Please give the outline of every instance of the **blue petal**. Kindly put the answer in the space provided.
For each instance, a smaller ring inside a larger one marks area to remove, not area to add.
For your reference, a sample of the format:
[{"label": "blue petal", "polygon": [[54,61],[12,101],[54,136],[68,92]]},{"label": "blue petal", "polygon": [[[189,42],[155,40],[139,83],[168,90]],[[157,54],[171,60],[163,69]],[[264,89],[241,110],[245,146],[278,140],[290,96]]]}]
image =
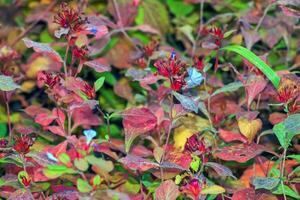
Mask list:
[{"label": "blue petal", "polygon": [[198,69],[192,68],[188,68],[188,77],[185,79],[187,83],[186,88],[192,88],[197,86],[200,85],[203,80],[203,77],[201,73],[196,70]]},{"label": "blue petal", "polygon": [[52,161],[53,161],[57,162],[58,160],[52,153],[48,152],[46,154],[48,159]]},{"label": "blue petal", "polygon": [[96,131],[95,131],[91,129],[87,130],[84,130],[83,132],[86,137],[86,141],[88,145],[91,141],[96,135],[97,134]]}]

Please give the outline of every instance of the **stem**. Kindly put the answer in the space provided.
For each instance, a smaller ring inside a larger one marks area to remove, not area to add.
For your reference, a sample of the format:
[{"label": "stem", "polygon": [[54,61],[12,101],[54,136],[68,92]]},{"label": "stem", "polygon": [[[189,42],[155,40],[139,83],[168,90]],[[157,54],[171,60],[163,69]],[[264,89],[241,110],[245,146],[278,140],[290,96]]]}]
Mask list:
[{"label": "stem", "polygon": [[43,17],[56,5],[57,1],[58,0],[53,1],[49,6],[48,6],[46,10],[45,9],[38,18],[26,29],[13,41],[11,46],[13,47],[17,44],[19,40],[23,38],[26,34],[30,32],[30,30],[34,28]]},{"label": "stem", "polygon": [[72,132],[72,127],[71,129],[72,125],[71,127],[72,120],[71,119],[72,114],[68,111],[67,113],[68,123],[68,128],[67,132],[69,136],[70,136]]},{"label": "stem", "polygon": [[264,19],[267,14],[267,13],[273,4],[269,4],[264,11],[263,15],[260,19],[255,29],[255,31],[256,33],[259,29]]},{"label": "stem", "polygon": [[7,97],[7,93],[5,92],[4,91],[4,96],[6,107],[7,118],[7,122],[9,130],[9,139],[8,141],[10,145],[12,138],[12,127],[10,115],[10,111],[9,102]]},{"label": "stem", "polygon": [[69,40],[68,38],[66,50],[64,58],[64,64],[63,64],[65,76],[67,77],[68,76],[67,65],[67,59],[70,45],[69,47]]},{"label": "stem", "polygon": [[[170,124],[167,135],[166,141],[163,149],[164,151],[161,159],[161,163],[163,163],[165,158],[166,152],[166,148],[169,142],[169,140],[172,128],[173,121],[172,110],[173,112],[174,102],[174,97],[173,93],[171,93],[170,100],[171,101],[170,104],[169,119],[170,117]],[[160,167],[161,171],[161,177],[163,183],[164,180],[163,173],[163,169],[161,168]]]},{"label": "stem", "polygon": [[204,0],[202,0],[200,3],[200,16],[199,27],[199,31],[197,31],[197,35],[195,40],[193,44],[192,51],[192,55],[191,57],[193,58],[195,54],[197,44],[197,40],[198,41],[200,37],[200,33],[202,29],[203,25],[203,14]]},{"label": "stem", "polygon": [[288,199],[286,197],[286,196],[284,188],[283,178],[284,174],[285,164],[287,149],[288,148],[284,148],[283,156],[283,160],[280,162],[282,162],[281,167],[280,177],[281,181],[282,192],[284,197],[284,200]]}]

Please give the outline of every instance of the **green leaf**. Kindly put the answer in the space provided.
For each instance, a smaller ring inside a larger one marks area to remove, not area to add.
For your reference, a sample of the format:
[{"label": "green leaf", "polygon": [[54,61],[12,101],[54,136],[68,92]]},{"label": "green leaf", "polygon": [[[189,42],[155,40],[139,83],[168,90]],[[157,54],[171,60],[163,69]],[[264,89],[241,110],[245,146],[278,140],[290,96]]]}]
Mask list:
[{"label": "green leaf", "polygon": [[201,161],[199,157],[195,155],[192,155],[193,159],[190,165],[191,169],[192,169],[196,172],[199,170],[200,164]]},{"label": "green leaf", "polygon": [[233,45],[231,46],[227,46],[222,48],[221,50],[231,51],[236,53],[242,56],[255,66],[265,74],[266,76],[272,83],[277,90],[278,87],[280,82],[280,78],[268,65],[251,51],[248,49],[238,45]]},{"label": "green leaf", "polygon": [[242,87],[243,87],[243,84],[239,81],[235,82],[234,82],[227,84],[229,85],[226,85],[221,88],[216,90],[211,96],[214,96],[221,93],[228,92],[233,92],[237,90]]},{"label": "green leaf", "polygon": [[0,75],[0,91],[12,91],[18,88],[20,88],[20,86],[18,85],[13,81],[12,77],[3,75]]},{"label": "green leaf", "polygon": [[87,159],[78,158],[80,159],[75,159],[74,162],[75,167],[81,171],[86,171],[89,167],[89,165],[87,161],[85,160]]},{"label": "green leaf", "polygon": [[289,187],[285,185],[282,188],[282,185],[278,185],[276,189],[271,192],[274,194],[284,194],[288,196],[292,197],[296,199],[300,199],[300,197],[298,193],[293,190]]},{"label": "green leaf", "polygon": [[112,162],[111,161],[107,161],[101,158],[98,158],[93,155],[89,155],[91,156],[87,156],[86,159],[90,164],[95,166],[99,168],[103,171],[107,172],[111,172],[113,170],[114,166]]},{"label": "green leaf", "polygon": [[170,9],[171,13],[175,15],[176,17],[180,17],[185,16],[189,14],[193,11],[194,7],[192,4],[188,4],[186,3],[182,0],[167,0],[167,4]]},{"label": "green leaf", "polygon": [[60,161],[64,164],[68,164],[70,161],[70,157],[65,153],[61,153],[61,155],[60,153],[58,157],[59,161]]},{"label": "green leaf", "polygon": [[300,162],[300,155],[298,154],[294,154],[292,155],[288,155],[287,158],[295,159],[299,164]]},{"label": "green leaf", "polygon": [[220,194],[225,192],[225,189],[222,187],[217,185],[214,185],[206,187],[201,190],[201,194]]},{"label": "green leaf", "polygon": [[283,122],[279,123],[275,125],[274,124],[273,131],[277,138],[280,144],[283,148],[287,148],[288,146],[288,144],[286,140],[286,134],[285,127]]},{"label": "green leaf", "polygon": [[279,184],[280,180],[281,179],[269,177],[254,177],[253,181],[252,179],[252,183],[255,187],[255,189],[265,189],[270,190],[274,188]]},{"label": "green leaf", "polygon": [[273,127],[273,131],[274,133],[278,139],[282,147],[287,148],[289,145],[294,136],[300,134],[300,114],[293,114],[295,115],[291,115],[282,122],[277,124]]},{"label": "green leaf", "polygon": [[91,192],[93,189],[91,185],[86,181],[80,178],[78,179],[77,180],[77,188],[80,192],[85,193]]},{"label": "green leaf", "polygon": [[96,186],[100,185],[102,181],[101,177],[98,175],[97,175],[93,177],[93,185]]},{"label": "green leaf", "polygon": [[100,88],[101,90],[102,85],[103,86],[105,79],[105,77],[101,77],[97,79],[98,80],[94,83],[95,87],[95,91],[97,92]]},{"label": "green leaf", "polygon": [[[144,15],[143,22],[158,30],[162,33],[166,33],[169,30],[170,26],[169,14],[167,11],[167,10],[162,2],[158,0],[144,0],[142,1],[141,2],[140,7],[142,7],[144,12]],[[138,20],[142,21],[141,19]]]},{"label": "green leaf", "polygon": [[300,114],[295,114],[293,115],[289,115],[287,119],[284,120],[284,122],[285,130],[292,135],[295,135],[300,134]]},{"label": "green leaf", "polygon": [[48,177],[49,178],[54,179],[64,174],[74,174],[77,172],[71,168],[69,168],[63,165],[48,165],[47,168],[43,169],[43,171],[44,175]]}]

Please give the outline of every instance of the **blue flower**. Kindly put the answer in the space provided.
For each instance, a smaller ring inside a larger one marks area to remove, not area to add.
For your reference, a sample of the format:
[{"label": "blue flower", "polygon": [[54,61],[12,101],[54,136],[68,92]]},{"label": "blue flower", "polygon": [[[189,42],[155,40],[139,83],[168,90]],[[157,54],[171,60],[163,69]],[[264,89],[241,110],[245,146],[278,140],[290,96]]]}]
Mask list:
[{"label": "blue flower", "polygon": [[46,154],[48,159],[52,161],[58,162],[58,160],[52,153],[48,152]]},{"label": "blue flower", "polygon": [[188,73],[188,77],[185,80],[187,84],[186,87],[187,88],[192,88],[197,86],[200,85],[204,78],[203,77],[201,73],[196,70],[198,69],[194,68],[189,68],[187,69]]},{"label": "blue flower", "polygon": [[83,132],[86,137],[86,141],[88,145],[91,141],[96,135],[97,134],[96,131],[95,131],[91,129],[87,130],[84,130]]}]

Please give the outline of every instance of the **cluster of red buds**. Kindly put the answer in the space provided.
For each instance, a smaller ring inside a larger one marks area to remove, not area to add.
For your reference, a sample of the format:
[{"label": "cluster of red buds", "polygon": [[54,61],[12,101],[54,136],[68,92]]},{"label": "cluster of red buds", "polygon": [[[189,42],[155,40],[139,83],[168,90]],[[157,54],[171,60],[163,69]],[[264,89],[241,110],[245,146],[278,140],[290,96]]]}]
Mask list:
[{"label": "cluster of red buds", "polygon": [[64,74],[60,73],[52,73],[44,71],[39,71],[37,75],[37,83],[39,87],[43,87],[41,86],[45,85],[50,88],[52,88],[58,84],[60,84],[61,79],[64,78]]},{"label": "cluster of red buds", "polygon": [[153,40],[155,41],[152,41],[148,44],[144,46],[143,46],[141,58],[140,56],[135,62],[135,64],[142,68],[146,68],[147,66],[147,60],[152,56],[154,52],[158,50],[159,46],[159,42],[157,40]]},{"label": "cluster of red buds", "polygon": [[200,71],[201,72],[203,72],[204,67],[204,63],[203,58],[199,58],[198,56],[194,56],[193,61],[194,62],[193,67]]},{"label": "cluster of red buds", "polygon": [[86,17],[83,17],[82,13],[81,13],[78,11],[76,11],[72,8],[66,3],[62,3],[59,11],[54,17],[54,23],[58,24],[61,28],[66,29],[68,30],[68,34],[65,35],[67,36],[85,30],[87,22],[88,22]]},{"label": "cluster of red buds", "polygon": [[205,156],[206,154],[211,152],[211,151],[209,147],[206,147],[205,142],[203,138],[201,139],[198,138],[197,134],[193,134],[192,136],[188,138],[185,144],[184,150],[190,153],[195,153],[201,156],[201,159],[203,163],[207,162],[208,160]]},{"label": "cluster of red buds", "polygon": [[32,137],[29,136],[31,135],[20,134],[20,136],[17,136],[13,139],[15,139],[15,143],[14,144],[13,149],[20,154],[24,155],[28,153],[30,149],[30,148],[34,143],[34,141]]},{"label": "cluster of red buds", "polygon": [[179,60],[177,57],[175,52],[172,52],[170,57],[166,59],[160,59],[155,62],[154,65],[157,69],[158,74],[169,79],[171,84],[171,88],[175,91],[177,91],[179,90],[186,84],[185,79],[186,73],[187,75],[186,68],[186,64]]},{"label": "cluster of red buds", "polygon": [[194,178],[192,179],[185,185],[180,188],[180,190],[184,193],[192,196],[194,200],[195,199],[199,199],[199,198],[202,188],[205,184],[205,179],[203,183],[200,183],[200,181],[198,179]]},{"label": "cluster of red buds", "polygon": [[277,100],[287,106],[287,112],[292,113],[296,113],[300,111],[299,98],[300,100],[300,78],[293,74],[288,74],[283,76],[282,75],[278,90],[278,93]]},{"label": "cluster of red buds", "polygon": [[209,35],[213,38],[215,45],[217,45],[219,49],[220,48],[222,44],[221,43],[224,38],[224,34],[222,30],[221,29],[221,28],[214,26],[210,26],[212,27],[203,27],[200,31],[201,35],[205,36]]}]

